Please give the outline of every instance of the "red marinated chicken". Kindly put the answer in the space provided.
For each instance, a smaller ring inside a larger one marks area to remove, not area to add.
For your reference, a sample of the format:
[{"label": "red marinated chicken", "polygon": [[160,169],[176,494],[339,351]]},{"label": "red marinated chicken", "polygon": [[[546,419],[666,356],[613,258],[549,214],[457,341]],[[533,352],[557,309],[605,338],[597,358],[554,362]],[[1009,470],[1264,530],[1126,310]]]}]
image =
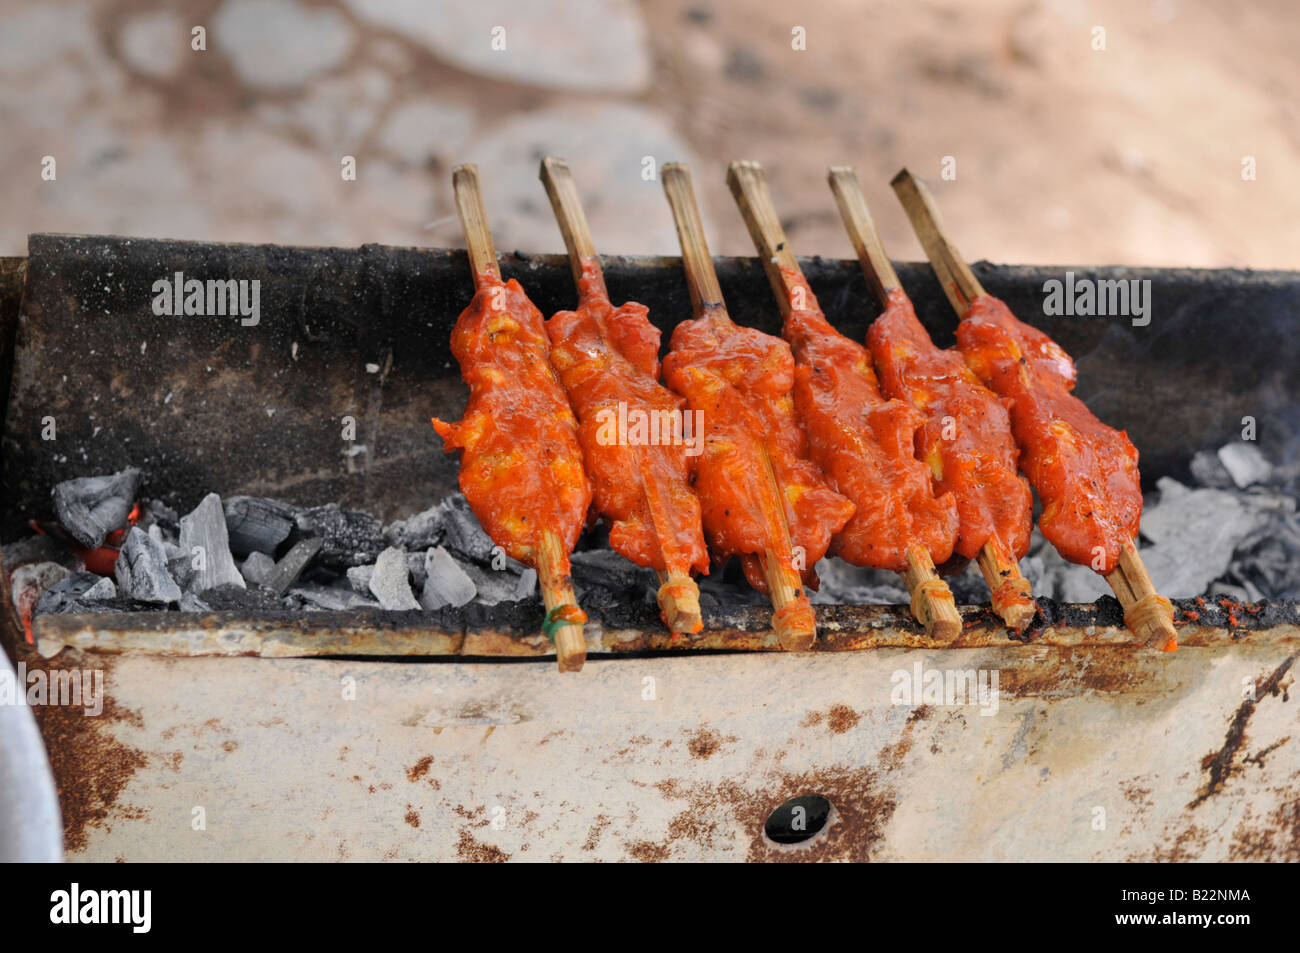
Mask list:
[{"label": "red marinated chicken", "polygon": [[578,310],[557,312],[546,325],[552,343],[551,358],[580,421],[578,433],[599,512],[610,522],[610,546],[633,562],[664,572],[707,572],[709,559],[701,525],[701,506],[690,485],[689,433],[683,425],[684,401],[659,383],[659,331],[647,318],[648,310],[637,302],[613,308],[596,261],[584,261]]},{"label": "red marinated chicken", "polygon": [[461,422],[453,424],[434,418],[434,426],[445,442],[445,451],[463,449],[459,482],[475,515],[489,536],[514,559],[535,565],[543,531],[554,531],[564,544],[561,572],[568,575],[568,557],[582,530],[594,492],[584,470],[575,417],[548,358],[550,347],[543,317],[514,279],[504,283],[494,274],[478,274],[474,299],[458,318],[450,343],[471,393]]},{"label": "red marinated chicken", "polygon": [[782,268],[786,288],[790,290],[791,309],[782,329],[795,357],[794,399],[809,440],[812,458],[824,470],[837,489],[857,505],[855,514],[834,539],[831,552],[853,564],[902,572],[909,568],[905,554],[910,546],[921,545],[937,563],[949,559],[958,527],[957,506],[946,486],[937,499],[929,470],[914,454],[914,437],[926,418],[909,404],[882,396],[867,349],[836,331],[823,315],[801,271]]},{"label": "red marinated chicken", "polygon": [[992,541],[1009,554],[1008,562],[1015,562],[1027,553],[1032,527],[1032,494],[1027,480],[1017,472],[1018,452],[1005,403],[980,383],[958,352],[937,348],[917,318],[910,301],[902,290],[891,291],[886,309],[870,327],[868,341],[885,395],[907,402],[925,417],[917,437],[916,450],[932,472],[936,493],[953,493],[959,519],[955,552],[966,560],[976,558],[986,543]]},{"label": "red marinated chicken", "polygon": [[973,300],[957,331],[958,346],[969,365],[982,380],[1008,401],[1014,434],[1022,452],[1020,465],[1039,494],[1044,509],[1038,524],[1044,535],[1070,562],[1086,565],[1105,575],[1115,568],[1121,552],[1138,533],[1142,505],[1137,451],[1124,432],[1105,426],[1071,393],[1077,376],[1071,358],[1049,336],[1017,320],[1002,301],[984,294]]},{"label": "red marinated chicken", "polygon": [[[703,522],[714,557],[720,562],[732,555],[740,556],[747,580],[757,590],[768,592],[762,562],[767,552],[800,571],[806,585],[816,589],[815,563],[824,556],[833,538],[854,515],[854,504],[830,488],[808,454],[808,441],[796,417],[793,399],[794,361],[788,344],[757,330],[732,323],[720,305],[705,305],[703,316],[677,324],[671,339],[671,352],[664,362],[665,379],[672,389],[686,398],[689,410],[702,412],[706,438],[702,455],[697,458],[695,490],[703,507]],[[786,524],[795,553],[785,543],[781,525]],[[784,499],[775,495],[777,486],[783,491]]]}]

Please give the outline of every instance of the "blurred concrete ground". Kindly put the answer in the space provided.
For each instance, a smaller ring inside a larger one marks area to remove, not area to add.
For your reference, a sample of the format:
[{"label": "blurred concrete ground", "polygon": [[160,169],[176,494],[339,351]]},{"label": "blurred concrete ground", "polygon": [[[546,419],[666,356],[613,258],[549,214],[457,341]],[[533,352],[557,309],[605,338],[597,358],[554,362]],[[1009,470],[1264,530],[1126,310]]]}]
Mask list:
[{"label": "blurred concrete ground", "polygon": [[[573,164],[599,247],[606,252],[676,252],[660,183],[643,179],[644,157],[692,162],[716,253],[750,253],[750,244],[724,184],[725,162],[742,156],[764,162],[798,254],[850,255],[824,177],[827,163],[857,165],[888,247],[898,259],[921,254],[886,183],[904,163],[930,179],[968,256],[1008,262],[1300,267],[1300,70],[1300,9],[1286,0],[1230,3],[1009,0],[773,4],[764,0],[536,0],[514,3],[443,0],[0,0],[0,254],[23,254],[30,231],[107,232],[156,237],[307,244],[459,245],[448,176],[457,161],[480,163],[499,248],[559,252],[561,244],[535,171],[541,154],[558,152]],[[340,177],[343,155],[357,157],[357,181]],[[944,156],[956,158],[956,181],[939,181]],[[190,50],[194,25],[207,30],[207,50]],[[46,155],[57,162],[54,182],[40,177]],[[806,50],[791,48],[794,28],[803,27]],[[1105,29],[1106,50],[1093,50],[1095,27]],[[1254,157],[1256,180],[1241,176],[1246,156]],[[505,50],[493,49],[494,27],[504,27]]]}]

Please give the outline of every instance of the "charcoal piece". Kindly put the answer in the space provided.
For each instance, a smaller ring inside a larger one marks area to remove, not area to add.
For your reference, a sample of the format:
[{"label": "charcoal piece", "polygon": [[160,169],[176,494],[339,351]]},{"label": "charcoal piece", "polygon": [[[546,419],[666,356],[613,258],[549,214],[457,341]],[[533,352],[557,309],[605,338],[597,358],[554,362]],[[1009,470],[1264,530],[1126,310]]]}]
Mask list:
[{"label": "charcoal piece", "polygon": [[211,606],[197,595],[187,591],[183,593],[182,597],[179,603],[179,611],[184,612],[207,612],[212,611]]},{"label": "charcoal piece", "polygon": [[384,609],[393,610],[421,609],[410,588],[405,551],[394,547],[389,547],[381,552],[376,560],[374,572],[369,583],[370,590]]},{"label": "charcoal piece", "polygon": [[91,572],[79,571],[73,573],[45,591],[35,605],[32,615],[80,613],[103,611],[96,604],[117,599],[117,589],[112,580]]},{"label": "charcoal piece", "polygon": [[115,578],[122,595],[138,601],[157,604],[164,604],[181,600],[181,591],[168,571],[166,556],[161,544],[137,527],[132,527],[123,545],[115,566]]},{"label": "charcoal piece", "polygon": [[245,589],[245,583],[236,566],[230,548],[225,516],[218,494],[209,493],[193,511],[180,519],[179,546],[183,555],[190,556],[195,563],[195,575],[188,588],[200,595],[208,589],[228,585]]},{"label": "charcoal piece", "polygon": [[153,523],[146,525],[142,523],[136,523],[153,538],[164,545],[170,559],[179,554],[179,548],[178,544],[179,536],[178,532],[170,532],[164,529],[161,524]]},{"label": "charcoal piece", "polygon": [[[971,605],[990,604],[991,596],[987,583],[975,562],[969,562],[963,572],[947,577],[946,581],[957,605]],[[894,600],[894,604],[910,604],[910,597],[906,592],[906,586],[895,586],[901,593],[900,599]],[[901,578],[894,573],[893,579],[896,583]]]},{"label": "charcoal piece", "polygon": [[81,570],[85,563],[62,542],[49,535],[34,535],[3,546],[0,550],[0,559],[6,572],[12,572],[21,566],[33,563],[50,562],[56,563],[73,572]]},{"label": "charcoal piece", "polygon": [[[193,584],[197,575],[192,558],[179,553],[179,549],[164,544],[164,552],[168,554],[167,563],[168,570],[173,579],[182,590],[191,592],[194,588]],[[176,554],[171,554],[174,549]]]},{"label": "charcoal piece", "polygon": [[538,577],[536,570],[527,566],[520,574],[515,590],[514,597],[515,601],[531,598],[537,589]]},{"label": "charcoal piece", "polygon": [[424,551],[433,546],[442,545],[455,556],[467,558],[484,565],[490,563],[496,548],[475,517],[462,493],[453,493],[435,506],[406,520],[401,520],[389,525],[384,532],[389,545],[405,548],[410,551]]},{"label": "charcoal piece", "polygon": [[1221,447],[1218,451],[1219,460],[1227,470],[1236,486],[1244,488],[1253,484],[1267,483],[1272,475],[1273,467],[1254,443],[1245,442],[1232,442]]},{"label": "charcoal piece", "polygon": [[463,561],[458,564],[474,583],[477,592],[473,601],[477,605],[491,606],[503,603],[518,601],[517,594],[521,577],[507,569],[493,570],[469,561]]},{"label": "charcoal piece", "polygon": [[1189,465],[1193,480],[1202,487],[1225,489],[1231,488],[1235,485],[1231,474],[1215,452],[1204,450],[1196,452]]},{"label": "charcoal piece", "polygon": [[374,565],[349,567],[346,572],[346,577],[350,586],[354,592],[363,595],[370,595],[369,583],[374,571]]},{"label": "charcoal piece", "polygon": [[248,584],[266,586],[276,567],[276,562],[271,556],[259,551],[251,552],[240,566],[240,572]]},{"label": "charcoal piece", "polygon": [[424,585],[427,577],[426,560],[426,552],[420,551],[418,552],[408,552],[406,558],[413,591],[419,591]]},{"label": "charcoal piece", "polygon": [[74,600],[93,586],[100,577],[88,571],[69,571],[56,563],[34,563],[23,566],[13,574],[10,581],[14,602],[21,618],[26,616],[29,609],[31,616],[53,612],[65,611],[60,605]]},{"label": "charcoal piece", "polygon": [[157,538],[166,541],[174,542],[178,539],[179,527],[179,516],[177,512],[159,500],[154,499],[141,507],[140,515],[136,524]]},{"label": "charcoal piece", "polygon": [[231,551],[241,556],[256,552],[274,556],[277,549],[288,537],[294,526],[298,508],[280,501],[265,498],[242,496],[234,496],[224,501],[223,506]]},{"label": "charcoal piece", "polygon": [[348,589],[312,584],[294,586],[287,595],[301,601],[303,608],[336,611],[351,610],[361,608],[381,608],[381,604],[371,599],[367,599]]},{"label": "charcoal piece", "polygon": [[284,595],[298,578],[302,575],[303,571],[322,548],[323,540],[314,537],[298,541],[282,559],[278,561],[264,584],[266,588],[280,596]]},{"label": "charcoal piece", "polygon": [[384,528],[384,537],[389,546],[406,549],[410,552],[418,551],[422,555],[425,550],[441,542],[443,534],[443,513],[446,501],[437,504],[407,519],[395,521]]},{"label": "charcoal piece", "polygon": [[371,515],[360,511],[342,510],[335,502],[303,511],[296,516],[297,529],[304,535],[321,537],[323,544],[317,558],[324,565],[340,568],[374,563],[385,546],[381,523]]},{"label": "charcoal piece", "polygon": [[53,491],[54,507],[60,523],[81,545],[92,549],[101,546],[108,534],[125,526],[140,482],[140,472],[137,468],[129,467],[116,474],[73,479],[57,484]]},{"label": "charcoal piece", "polygon": [[349,609],[351,598],[356,596],[350,592],[313,584],[294,586],[289,594],[297,598],[307,605],[321,609],[339,611]]},{"label": "charcoal piece", "polygon": [[448,552],[441,546],[432,547],[423,555],[426,569],[426,577],[419,601],[424,609],[436,610],[449,605],[458,608],[473,600],[477,592],[477,588],[473,580]]},{"label": "charcoal piece", "polygon": [[643,601],[647,598],[654,599],[659,585],[657,577],[653,571],[636,565],[612,550],[594,550],[574,553],[571,559],[571,573],[580,599],[587,593],[604,592],[617,601]]},{"label": "charcoal piece", "polygon": [[199,599],[213,611],[255,611],[260,612],[281,609],[281,598],[268,590],[227,584],[207,589],[199,594]]}]

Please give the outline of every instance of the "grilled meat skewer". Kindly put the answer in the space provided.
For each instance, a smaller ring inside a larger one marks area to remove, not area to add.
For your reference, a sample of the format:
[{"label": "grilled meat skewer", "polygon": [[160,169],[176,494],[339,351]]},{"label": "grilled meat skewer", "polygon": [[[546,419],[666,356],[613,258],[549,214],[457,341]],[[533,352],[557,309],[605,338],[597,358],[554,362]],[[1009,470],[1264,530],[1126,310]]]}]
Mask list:
[{"label": "grilled meat skewer", "polygon": [[786,342],[732,322],[723,303],[686,167],[670,162],[661,171],[682,248],[683,262],[696,317],[675,326],[664,368],[666,383],[686,399],[689,409],[703,413],[706,447],[696,462],[695,489],[702,505],[705,533],[716,561],[738,555],[750,584],[770,595],[774,608],[773,629],[786,650],[810,649],[816,635],[815,616],[804,587],[817,585],[814,566],[855,511],[853,503],[833,490],[808,455],[807,439],[797,420],[792,396],[794,360]]},{"label": "grilled meat skewer", "polygon": [[568,558],[583,528],[594,492],[584,470],[577,423],[549,358],[550,345],[543,318],[516,280],[502,281],[485,215],[476,167],[467,164],[454,169],[453,180],[458,212],[464,229],[476,289],[473,300],[458,318],[450,343],[471,393],[465,412],[458,424],[432,420],[448,451],[462,449],[459,484],[486,533],[511,557],[537,568],[547,614],[543,631],[554,641],[560,671],[580,671],[586,655],[582,626],[587,617],[576,604]]},{"label": "grilled meat skewer", "polygon": [[1029,583],[1019,571],[1018,561],[1028,550],[1032,528],[1032,492],[1028,481],[1017,472],[1018,452],[1005,402],[980,382],[958,351],[937,348],[916,316],[873,225],[857,176],[849,167],[833,167],[828,178],[866,277],[886,310],[872,323],[867,339],[884,393],[907,402],[926,417],[917,441],[918,451],[932,472],[936,493],[952,492],[960,521],[954,551],[962,560],[976,559],[991,593],[992,608],[1014,632],[1025,629],[1037,612]]},{"label": "grilled meat skewer", "polygon": [[776,295],[783,318],[783,335],[795,356],[794,401],[809,441],[812,459],[821,467],[837,490],[855,503],[857,512],[832,541],[831,552],[853,564],[901,572],[912,595],[912,612],[932,637],[948,641],[959,635],[962,623],[949,588],[935,573],[934,564],[950,558],[958,525],[955,501],[950,492],[936,498],[928,467],[914,456],[914,435],[926,420],[912,405],[882,396],[867,349],[839,333],[825,318],[790,248],[772,202],[766,178],[757,162],[732,162],[727,178]]},{"label": "grilled meat skewer", "polygon": [[[698,591],[690,572],[708,573],[709,557],[702,530],[700,504],[690,485],[690,462],[683,419],[684,401],[659,383],[659,330],[649,321],[647,308],[631,301],[616,308],[611,303],[572,176],[563,160],[544,158],[540,172],[563,235],[579,291],[578,309],[556,313],[546,324],[551,343],[551,359],[579,421],[579,437],[598,512],[610,525],[610,547],[636,564],[656,569],[662,584],[657,597],[665,623],[674,633],[695,634],[703,628]],[[618,419],[655,420],[656,442],[639,444],[617,434]]]},{"label": "grilled meat skewer", "polygon": [[1102,424],[1072,392],[1077,374],[1070,358],[1050,337],[1018,320],[1000,300],[988,295],[960,256],[942,226],[932,195],[922,181],[904,170],[891,183],[904,206],[949,299],[961,319],[957,332],[958,347],[967,363],[986,384],[1008,400],[1013,432],[1022,452],[1020,464],[1044,504],[1038,526],[1066,560],[1091,567],[1107,579],[1125,611],[1125,624],[1149,644],[1169,652],[1178,648],[1171,603],[1156,592],[1133,542],[1139,528],[1142,503],[1137,451],[1125,433]]}]

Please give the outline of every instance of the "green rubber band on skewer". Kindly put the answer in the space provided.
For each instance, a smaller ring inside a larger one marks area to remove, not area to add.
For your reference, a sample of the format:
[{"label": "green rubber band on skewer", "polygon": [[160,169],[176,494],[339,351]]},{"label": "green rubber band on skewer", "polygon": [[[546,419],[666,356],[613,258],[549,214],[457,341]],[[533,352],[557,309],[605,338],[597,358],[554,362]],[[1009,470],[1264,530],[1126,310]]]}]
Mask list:
[{"label": "green rubber band on skewer", "polygon": [[571,606],[571,604],[563,604],[556,607],[549,611],[543,625],[542,631],[551,642],[555,645],[555,632],[559,627],[567,625],[577,625],[581,627],[582,623],[557,618],[557,613]]}]

